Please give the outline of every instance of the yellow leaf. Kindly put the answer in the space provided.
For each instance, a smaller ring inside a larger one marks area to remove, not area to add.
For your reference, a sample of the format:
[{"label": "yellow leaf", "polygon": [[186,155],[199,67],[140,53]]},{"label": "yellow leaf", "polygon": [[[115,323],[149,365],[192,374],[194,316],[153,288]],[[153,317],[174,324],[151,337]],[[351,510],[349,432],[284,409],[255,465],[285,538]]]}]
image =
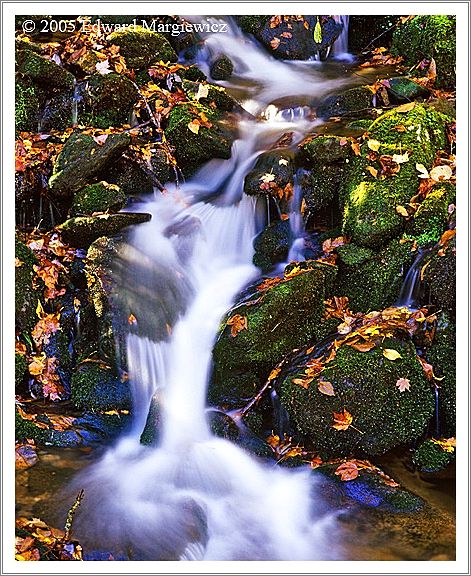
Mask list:
[{"label": "yellow leaf", "polygon": [[20,258],[15,257],[15,267],[20,267],[25,263],[19,259]]},{"label": "yellow leaf", "polygon": [[406,217],[410,216],[409,215],[406,208],[404,206],[398,205],[397,205],[395,209],[396,209],[396,212],[402,216]]},{"label": "yellow leaf", "polygon": [[378,171],[374,168],[371,166],[366,166],[365,170],[366,169],[375,179],[377,177]]},{"label": "yellow leaf", "polygon": [[198,134],[199,132],[200,124],[199,120],[195,119],[196,120],[192,120],[188,125],[189,130],[195,134]]},{"label": "yellow leaf", "polygon": [[322,42],[322,28],[318,18],[314,29],[314,40],[317,44],[321,44]]},{"label": "yellow leaf", "polygon": [[276,378],[280,372],[281,369],[279,367],[274,369],[269,373],[268,380],[270,381]]},{"label": "yellow leaf", "polygon": [[247,330],[248,326],[247,317],[236,314],[227,320],[226,324],[231,327],[231,336],[233,337],[237,336],[238,333],[243,330]]},{"label": "yellow leaf", "polygon": [[370,148],[373,151],[378,151],[381,145],[379,141],[375,140],[368,140],[367,144],[369,149]]},{"label": "yellow leaf", "polygon": [[416,105],[415,102],[412,102],[405,104],[395,108],[395,112],[399,112],[404,113],[412,110],[415,106]]},{"label": "yellow leaf", "polygon": [[40,301],[38,299],[38,303],[36,309],[36,313],[38,317],[39,318],[41,319],[44,315],[44,310]]},{"label": "yellow leaf", "polygon": [[389,360],[393,361],[403,357],[395,350],[393,349],[383,349],[383,355]]}]

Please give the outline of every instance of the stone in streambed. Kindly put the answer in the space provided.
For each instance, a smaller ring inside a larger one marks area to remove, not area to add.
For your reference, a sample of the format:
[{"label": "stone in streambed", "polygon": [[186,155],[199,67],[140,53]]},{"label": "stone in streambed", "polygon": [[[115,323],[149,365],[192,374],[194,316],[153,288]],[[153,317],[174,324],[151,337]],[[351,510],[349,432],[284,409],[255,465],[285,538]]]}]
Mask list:
[{"label": "stone in streambed", "polygon": [[329,96],[323,100],[316,110],[317,116],[324,119],[352,114],[359,115],[367,115],[369,110],[373,107],[373,92],[366,86],[362,86],[353,88],[347,90],[341,94]]},{"label": "stone in streambed", "polygon": [[412,460],[420,472],[433,473],[439,472],[445,469],[455,458],[455,453],[453,449],[451,452],[446,451],[438,444],[431,439],[427,439],[419,445],[412,456]]},{"label": "stone in streambed", "polygon": [[146,29],[140,26],[132,26],[126,29],[114,32],[108,36],[108,41],[113,45],[119,46],[121,55],[125,58],[128,68],[137,70],[145,68],[153,63],[161,60],[165,62],[176,62],[178,58],[174,50],[164,35]]},{"label": "stone in streambed", "polygon": [[35,82],[48,88],[73,89],[75,81],[74,76],[69,72],[51,60],[48,60],[30,50],[20,50],[16,52],[16,61],[17,71],[30,78]]},{"label": "stone in streambed", "polygon": [[430,91],[426,88],[404,76],[399,77],[388,78],[384,83],[386,87],[390,101],[394,103],[404,103],[409,102],[418,98],[426,98],[430,95]]},{"label": "stone in streambed", "polygon": [[117,212],[125,206],[127,198],[118,186],[102,181],[95,184],[88,185],[77,192],[74,196],[70,212],[70,216],[76,216],[91,215],[96,212]]},{"label": "stone in streambed", "polygon": [[215,58],[211,64],[210,69],[210,73],[211,77],[215,80],[225,80],[229,79],[232,75],[234,68],[233,63],[229,57],[223,54],[220,54]]},{"label": "stone in streambed", "polygon": [[111,368],[105,366],[96,360],[90,358],[88,362],[82,362],[77,368],[72,376],[71,383],[71,398],[75,407],[82,410],[95,411],[105,411],[125,409],[129,409],[131,401],[131,394],[128,380],[121,379],[116,371]]},{"label": "stone in streambed", "polygon": [[292,240],[292,233],[289,220],[282,220],[271,223],[254,239],[254,245],[255,253],[253,259],[254,265],[260,267],[263,272],[267,272],[277,263],[283,262],[287,259]]}]

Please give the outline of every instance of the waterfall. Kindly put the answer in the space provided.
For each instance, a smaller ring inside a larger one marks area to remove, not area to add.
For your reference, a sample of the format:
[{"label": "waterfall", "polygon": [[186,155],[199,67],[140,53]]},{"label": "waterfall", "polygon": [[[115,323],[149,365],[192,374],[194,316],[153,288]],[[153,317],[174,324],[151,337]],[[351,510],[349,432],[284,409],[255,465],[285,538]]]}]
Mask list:
[{"label": "waterfall", "polygon": [[398,299],[395,305],[401,307],[407,307],[412,308],[416,305],[419,294],[421,282],[420,273],[426,255],[429,254],[430,250],[419,250],[403,281]]},{"label": "waterfall", "polygon": [[[206,419],[206,392],[212,366],[212,351],[221,320],[240,291],[261,274],[252,263],[254,238],[266,222],[264,204],[243,194],[244,177],[253,166],[257,157],[287,132],[292,132],[294,145],[315,126],[309,111],[295,96],[305,93],[307,79],[317,78],[316,90],[332,90],[333,81],[322,81],[314,65],[277,62],[232,26],[229,33],[206,38],[207,51],[221,50],[236,60],[237,76],[230,85],[257,79],[244,100],[261,118],[239,120],[239,134],[228,160],[212,159],[181,187],[167,185],[167,191],[132,209],[152,213],[152,220],[137,227],[122,250],[115,266],[116,292],[136,317],[127,340],[129,376],[133,397],[133,424],[129,432],[106,451],[102,458],[76,477],[71,489],[84,488],[86,496],[74,523],[74,532],[86,549],[110,551],[116,556],[135,560],[329,560],[342,556],[329,535],[335,523],[335,512],[326,512],[309,468],[287,469],[260,460],[229,441],[213,436]],[[157,445],[145,446],[139,442],[152,402],[159,402],[159,439]],[[296,182],[291,218],[294,235],[300,241],[304,231],[299,213],[301,189]],[[293,96],[295,104],[285,110],[273,105],[274,93]],[[240,64],[241,44],[245,44],[245,68]],[[199,65],[207,68],[208,54],[203,51]],[[293,257],[301,257],[298,244]]]},{"label": "waterfall", "polygon": [[334,16],[334,18],[338,23],[342,24],[342,31],[340,35],[335,42],[333,46],[333,51],[332,53],[335,59],[340,60],[345,60],[350,61],[354,58],[352,56],[348,51],[348,39],[349,19],[349,15],[340,15],[338,16]]}]

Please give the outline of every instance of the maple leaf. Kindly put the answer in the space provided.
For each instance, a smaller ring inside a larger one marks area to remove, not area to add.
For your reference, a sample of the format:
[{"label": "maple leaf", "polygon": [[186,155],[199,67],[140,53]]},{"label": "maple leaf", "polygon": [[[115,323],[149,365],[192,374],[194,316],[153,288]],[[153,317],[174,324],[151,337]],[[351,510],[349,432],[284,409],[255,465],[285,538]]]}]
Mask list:
[{"label": "maple leaf", "polygon": [[105,60],[100,62],[95,65],[95,67],[98,73],[104,75],[108,74],[113,72],[109,65],[109,60],[107,59]]},{"label": "maple leaf", "polygon": [[208,97],[209,90],[209,86],[207,85],[199,84],[197,93],[196,94],[194,98],[195,100],[199,101],[200,98],[204,98]]},{"label": "maple leaf", "polygon": [[323,394],[329,396],[335,396],[335,392],[332,383],[327,381],[321,380],[320,380],[318,384],[318,390]]},{"label": "maple leaf", "polygon": [[398,164],[405,163],[409,161],[409,155],[407,152],[403,154],[396,154],[392,155],[392,160]]},{"label": "maple leaf", "polygon": [[404,378],[399,378],[396,383],[396,385],[401,393],[403,393],[405,390],[410,391],[410,382],[408,379]]},{"label": "maple leaf", "polygon": [[358,467],[356,463],[352,461],[348,461],[338,466],[334,474],[340,476],[342,481],[349,481],[354,479],[358,477],[359,473]]},{"label": "maple leaf", "polygon": [[383,349],[383,356],[384,356],[389,360],[394,361],[398,359],[403,358],[402,357],[399,352],[393,349],[389,349],[385,348],[387,349]]},{"label": "maple leaf", "polygon": [[340,246],[341,246],[348,243],[347,239],[343,236],[339,236],[334,239],[330,238],[324,241],[322,245],[322,249],[324,253],[329,253]]},{"label": "maple leaf", "polygon": [[44,352],[39,355],[33,356],[32,355],[30,363],[28,367],[29,373],[36,376],[42,374],[46,368],[46,355]]},{"label": "maple leaf", "polygon": [[288,165],[289,162],[288,159],[282,158],[279,161],[279,165]]},{"label": "maple leaf", "polygon": [[317,468],[323,464],[323,462],[322,458],[319,457],[321,456],[315,456],[308,462],[310,463],[310,467],[313,469]]},{"label": "maple leaf", "polygon": [[42,344],[48,344],[50,335],[60,330],[60,326],[59,321],[60,317],[60,313],[44,314],[37,323],[31,333],[33,339],[38,346]]},{"label": "maple leaf", "polygon": [[235,337],[240,331],[248,329],[247,317],[237,314],[227,320],[226,325],[231,326],[231,337]]},{"label": "maple leaf", "polygon": [[353,422],[353,417],[344,407],[343,412],[339,413],[333,412],[333,416],[334,422],[332,425],[333,428],[337,430],[347,430]]}]

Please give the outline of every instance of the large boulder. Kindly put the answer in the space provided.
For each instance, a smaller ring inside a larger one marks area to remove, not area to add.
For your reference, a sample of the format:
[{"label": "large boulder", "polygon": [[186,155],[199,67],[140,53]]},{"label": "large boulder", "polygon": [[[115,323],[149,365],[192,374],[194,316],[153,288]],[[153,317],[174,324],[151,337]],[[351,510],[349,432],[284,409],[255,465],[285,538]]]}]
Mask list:
[{"label": "large boulder", "polygon": [[[255,294],[237,304],[222,321],[218,338],[213,350],[214,370],[208,393],[209,402],[214,405],[236,407],[241,407],[248,398],[255,394],[260,386],[266,379],[271,368],[282,359],[284,355],[305,342],[317,337],[320,329],[319,324],[324,312],[324,302],[335,273],[335,267],[308,261],[300,274],[286,277],[264,289],[257,289]],[[247,327],[233,336],[231,320],[236,315],[246,319]]]},{"label": "large boulder", "polygon": [[73,194],[88,184],[101,171],[107,166],[120,157],[132,141],[128,133],[124,133],[109,134],[105,142],[101,145],[91,136],[84,134],[74,133],[67,140],[61,152],[57,157],[54,167],[53,174],[49,180],[49,190],[54,197],[63,198],[71,198]]},{"label": "large boulder", "polygon": [[175,62],[178,58],[176,53],[164,35],[146,29],[141,26],[133,25],[126,29],[114,32],[108,36],[108,41],[113,45],[119,46],[121,55],[125,58],[128,68],[133,69],[143,69],[153,63],[161,60],[165,62]]},{"label": "large boulder", "polygon": [[131,401],[131,396],[129,382],[121,378],[117,372],[92,358],[88,362],[84,362],[79,365],[72,376],[71,385],[71,398],[73,403],[76,408],[92,412],[97,411],[107,411],[114,410],[129,409]]},{"label": "large boulder", "polygon": [[96,212],[117,212],[126,205],[126,196],[117,185],[102,181],[97,183],[86,186],[77,192],[74,196],[70,212],[70,216],[76,216],[91,215]]},{"label": "large boulder", "polygon": [[440,88],[453,88],[456,82],[456,17],[444,15],[418,15],[398,26],[394,32],[391,50],[392,54],[403,56],[407,66],[414,66],[418,64],[425,58],[429,60],[435,59],[437,74],[436,85]]},{"label": "large boulder", "polygon": [[23,75],[28,77],[35,82],[44,86],[49,89],[50,88],[66,89],[73,90],[75,79],[72,74],[51,60],[48,60],[31,50],[17,50],[16,59],[17,71]]},{"label": "large boulder", "polygon": [[438,242],[447,227],[450,215],[449,210],[450,205],[455,203],[456,189],[453,184],[446,182],[440,182],[434,186],[420,205],[410,221],[406,227],[408,233],[415,236],[419,244],[424,245]]},{"label": "large boulder", "polygon": [[456,239],[454,236],[445,246],[433,253],[427,263],[422,273],[425,287],[429,292],[432,303],[436,305],[441,310],[446,311],[453,319],[456,314]]},{"label": "large boulder", "polygon": [[400,107],[384,114],[371,124],[369,131],[369,139],[361,145],[361,155],[354,157],[342,191],[343,213],[343,232],[356,244],[377,249],[384,245],[393,238],[401,234],[405,226],[405,218],[397,212],[396,207],[406,205],[417,192],[419,183],[419,173],[416,168],[416,164],[422,164],[427,167],[431,166],[437,150],[445,148],[445,131],[446,117],[429,106],[410,103],[403,111]]},{"label": "large boulder", "polygon": [[233,72],[234,68],[233,62],[231,60],[228,56],[223,54],[219,54],[212,62],[210,68],[210,74],[213,79],[217,81],[220,80],[226,80],[230,78]]},{"label": "large boulder", "polygon": [[374,93],[366,86],[359,86],[361,87],[351,88],[340,94],[331,95],[325,98],[318,106],[316,112],[319,118],[327,119],[331,117],[337,117],[346,115],[355,116],[359,115],[367,116],[370,109],[374,107]]},{"label": "large boulder", "polygon": [[[324,458],[354,454],[378,455],[400,444],[420,437],[433,413],[434,407],[434,396],[417,356],[414,345],[409,341],[389,337],[380,345],[367,352],[361,352],[343,344],[337,351],[335,358],[326,364],[320,376],[314,379],[306,388],[295,382],[302,377],[307,363],[316,350],[310,353],[304,349],[292,362],[281,377],[280,392],[282,402],[289,414],[291,424],[307,443]],[[334,413],[342,414],[346,410],[353,418],[352,424],[345,429],[334,429]],[[322,381],[331,382],[335,395],[322,394],[318,386]],[[401,356],[394,361],[384,357],[384,349],[394,349]],[[410,388],[402,393],[396,384],[401,377],[409,380]]]},{"label": "large boulder", "polygon": [[37,131],[40,113],[46,97],[43,91],[28,77],[24,77],[20,74],[16,74],[15,79],[15,127],[18,132],[27,131]]}]

